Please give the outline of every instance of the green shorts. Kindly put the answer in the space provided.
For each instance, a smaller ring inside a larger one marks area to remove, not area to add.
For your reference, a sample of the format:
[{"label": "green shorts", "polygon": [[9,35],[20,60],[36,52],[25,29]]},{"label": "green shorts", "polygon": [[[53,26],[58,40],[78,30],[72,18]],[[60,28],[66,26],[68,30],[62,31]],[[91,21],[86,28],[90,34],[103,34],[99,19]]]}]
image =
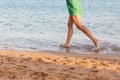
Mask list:
[{"label": "green shorts", "polygon": [[80,0],[66,0],[67,7],[70,15],[78,15],[82,13],[83,11],[83,10]]}]

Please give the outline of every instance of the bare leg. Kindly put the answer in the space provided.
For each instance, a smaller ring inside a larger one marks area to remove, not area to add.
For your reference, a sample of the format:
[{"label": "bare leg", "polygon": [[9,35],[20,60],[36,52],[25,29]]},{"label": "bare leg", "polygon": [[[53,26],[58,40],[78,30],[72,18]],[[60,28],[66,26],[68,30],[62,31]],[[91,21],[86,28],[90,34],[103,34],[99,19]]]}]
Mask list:
[{"label": "bare leg", "polygon": [[79,15],[74,15],[76,16],[72,16],[72,19],[75,24],[77,27],[79,29],[89,37],[93,42],[94,43],[96,48],[98,48],[98,39],[95,38],[92,34],[86,27],[82,25],[82,22]]},{"label": "bare leg", "polygon": [[66,42],[65,47],[70,47],[70,44],[73,33],[73,21],[71,16],[70,15],[68,22],[68,33]]}]

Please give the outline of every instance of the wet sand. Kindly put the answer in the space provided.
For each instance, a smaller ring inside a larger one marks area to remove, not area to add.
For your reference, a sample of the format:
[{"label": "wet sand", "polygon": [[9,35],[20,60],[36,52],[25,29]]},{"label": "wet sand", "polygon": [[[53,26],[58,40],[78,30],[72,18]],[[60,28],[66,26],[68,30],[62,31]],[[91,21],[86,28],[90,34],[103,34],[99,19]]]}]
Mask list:
[{"label": "wet sand", "polygon": [[73,54],[62,53],[48,52],[42,52],[24,51],[6,50],[0,50],[0,80],[120,80],[120,58],[119,60],[120,55],[100,54],[102,55],[96,54],[77,54],[73,53]]}]

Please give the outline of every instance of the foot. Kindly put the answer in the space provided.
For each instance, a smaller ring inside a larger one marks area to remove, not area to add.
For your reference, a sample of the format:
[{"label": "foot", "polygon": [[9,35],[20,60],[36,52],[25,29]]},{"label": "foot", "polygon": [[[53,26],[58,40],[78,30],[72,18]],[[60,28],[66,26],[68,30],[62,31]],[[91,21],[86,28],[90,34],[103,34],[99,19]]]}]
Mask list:
[{"label": "foot", "polygon": [[95,39],[94,44],[95,44],[95,48],[98,49],[99,47],[99,40],[97,39]]},{"label": "foot", "polygon": [[63,44],[60,45],[61,47],[70,48],[70,45]]}]

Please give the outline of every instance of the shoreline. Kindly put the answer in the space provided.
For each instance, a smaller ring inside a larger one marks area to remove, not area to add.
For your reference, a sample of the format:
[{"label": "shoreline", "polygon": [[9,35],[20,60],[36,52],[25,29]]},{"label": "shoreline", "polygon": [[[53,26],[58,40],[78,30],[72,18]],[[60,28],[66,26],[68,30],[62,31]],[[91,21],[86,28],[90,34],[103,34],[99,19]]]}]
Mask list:
[{"label": "shoreline", "polygon": [[99,80],[119,80],[120,78],[120,55],[116,54],[117,55],[109,54],[83,54],[69,53],[65,53],[47,52],[30,51],[26,51],[8,50],[0,50],[0,80],[4,80],[8,79],[13,80],[51,80],[75,80]]},{"label": "shoreline", "polygon": [[63,52],[47,51],[34,51],[20,50],[0,50],[0,55],[10,56],[15,57],[27,57],[38,58],[42,55],[43,56],[49,56],[47,55],[54,56],[64,56],[69,57],[73,56],[73,57],[88,58],[94,58],[108,60],[112,59],[113,60],[120,60],[119,56],[120,58],[120,54],[98,54],[100,53],[96,54],[92,54],[80,53],[73,53],[75,52],[71,53]]}]

